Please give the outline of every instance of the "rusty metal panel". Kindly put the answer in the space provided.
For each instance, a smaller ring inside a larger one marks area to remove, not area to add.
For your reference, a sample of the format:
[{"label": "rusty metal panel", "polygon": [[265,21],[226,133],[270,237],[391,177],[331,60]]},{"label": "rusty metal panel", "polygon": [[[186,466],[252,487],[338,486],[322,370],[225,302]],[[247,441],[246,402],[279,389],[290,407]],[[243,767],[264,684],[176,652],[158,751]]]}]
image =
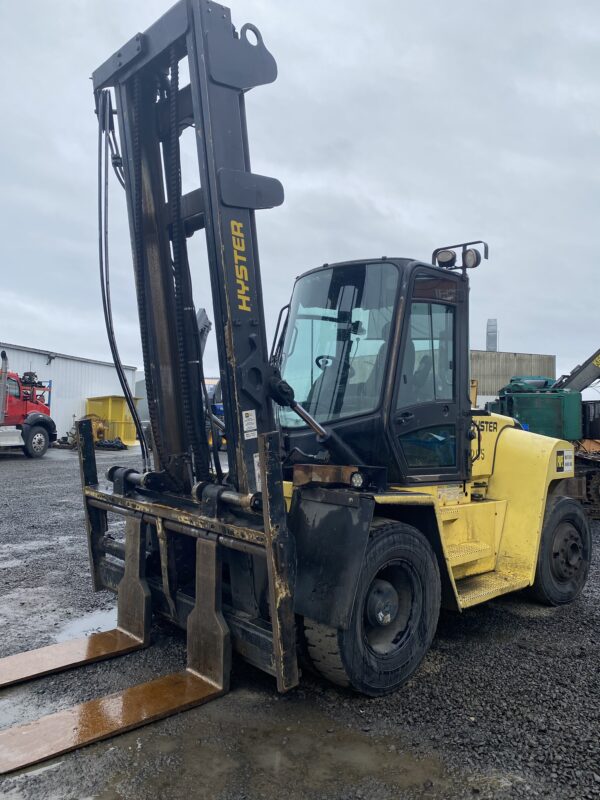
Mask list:
[{"label": "rusty metal panel", "polygon": [[272,432],[258,436],[261,481],[265,489],[263,493],[263,513],[271,618],[273,637],[273,654],[276,670],[278,691],[287,691],[299,683],[299,675],[296,651],[296,633],[294,609],[294,596],[296,569],[295,542],[288,528],[285,501],[282,487],[279,432]]},{"label": "rusty metal panel", "polygon": [[471,350],[470,356],[471,378],[478,381],[478,396],[497,396],[498,392],[503,386],[507,385],[512,377],[519,375],[540,375],[554,378],[556,374],[556,355],[551,355],[509,352],[498,352],[479,350]]}]

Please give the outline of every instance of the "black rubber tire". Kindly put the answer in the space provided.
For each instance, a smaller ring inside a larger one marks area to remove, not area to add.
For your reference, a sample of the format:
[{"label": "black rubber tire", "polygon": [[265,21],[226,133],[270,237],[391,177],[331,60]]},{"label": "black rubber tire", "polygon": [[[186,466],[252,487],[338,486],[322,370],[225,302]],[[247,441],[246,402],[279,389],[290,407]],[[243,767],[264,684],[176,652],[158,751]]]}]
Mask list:
[{"label": "black rubber tire", "polygon": [[[543,525],[535,579],[531,592],[534,598],[544,604],[554,606],[563,605],[571,602],[578,597],[586,583],[591,560],[592,540],[590,525],[588,518],[579,502],[568,497],[560,497],[549,507]],[[580,559],[572,576],[556,576],[559,568],[556,560],[561,557],[555,546],[559,530],[564,525],[573,529],[580,544]]]},{"label": "black rubber tire", "polygon": [[[440,573],[436,557],[428,541],[420,531],[409,525],[391,521],[374,527],[368,543],[350,624],[347,630],[335,629],[308,619],[304,619],[304,633],[310,658],[316,669],[321,675],[337,685],[348,687],[368,696],[378,696],[394,692],[411,677],[428,651],[436,631],[441,601]],[[403,570],[409,578],[411,599],[409,615],[397,645],[394,639],[393,652],[377,653],[366,639],[365,606],[372,582],[387,568]]]},{"label": "black rubber tire", "polygon": [[46,452],[49,446],[49,435],[46,429],[41,426],[34,426],[26,433],[25,444],[23,449],[26,456],[30,458],[41,458]]}]

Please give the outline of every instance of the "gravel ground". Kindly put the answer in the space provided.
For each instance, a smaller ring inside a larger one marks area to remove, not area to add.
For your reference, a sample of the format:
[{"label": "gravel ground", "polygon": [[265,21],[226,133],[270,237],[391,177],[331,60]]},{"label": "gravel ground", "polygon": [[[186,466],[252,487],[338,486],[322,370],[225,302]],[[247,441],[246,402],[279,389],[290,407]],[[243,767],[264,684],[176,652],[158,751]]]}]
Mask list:
[{"label": "gravel ground", "polygon": [[[289,798],[499,798],[527,797],[572,798],[600,797],[599,679],[600,577],[596,558],[584,596],[569,608],[551,609],[532,604],[521,594],[497,600],[461,615],[442,614],[434,645],[414,679],[393,697],[371,700],[344,693],[307,675],[297,690],[281,698],[270,678],[236,659],[230,693],[213,703],[7,777],[0,784],[0,796],[14,800],[52,798],[115,800],[119,798],[212,798],[222,800]],[[38,462],[16,455],[0,454],[0,656],[22,651],[114,624],[114,596],[91,592],[76,455],[54,449]],[[153,628],[153,645],[148,650],[4,691],[0,696],[1,728],[182,668],[186,648],[182,635],[158,624]],[[98,457],[100,472],[110,463],[136,461],[135,454],[102,454]]]}]

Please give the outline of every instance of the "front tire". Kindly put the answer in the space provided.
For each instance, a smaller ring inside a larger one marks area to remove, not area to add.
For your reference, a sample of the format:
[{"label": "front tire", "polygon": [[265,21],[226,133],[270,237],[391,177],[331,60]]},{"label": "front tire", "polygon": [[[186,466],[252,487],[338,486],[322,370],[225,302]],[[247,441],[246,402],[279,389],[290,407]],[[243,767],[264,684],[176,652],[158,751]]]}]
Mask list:
[{"label": "front tire", "polygon": [[25,440],[25,444],[23,449],[26,456],[30,458],[41,458],[46,452],[49,446],[49,435],[45,428],[38,426],[34,426],[28,430]]},{"label": "front tire", "polygon": [[592,540],[589,521],[580,503],[570,498],[561,497],[548,511],[543,525],[535,579],[532,589],[532,594],[539,602],[553,606],[563,605],[572,602],[581,592],[587,580],[591,558]]},{"label": "front tire", "polygon": [[430,646],[436,630],[441,600],[441,587],[438,563],[429,542],[419,530],[406,524],[391,522],[373,528],[368,544],[348,630],[336,629],[305,618],[304,631],[309,655],[317,671],[335,684],[352,688],[365,695],[376,696],[395,691],[410,678],[422,661]]}]

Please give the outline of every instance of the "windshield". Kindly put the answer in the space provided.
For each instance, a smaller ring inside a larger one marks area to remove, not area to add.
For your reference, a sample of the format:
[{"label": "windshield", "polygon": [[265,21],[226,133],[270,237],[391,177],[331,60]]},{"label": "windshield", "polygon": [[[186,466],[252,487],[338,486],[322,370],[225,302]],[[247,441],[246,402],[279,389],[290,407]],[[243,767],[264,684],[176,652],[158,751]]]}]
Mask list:
[{"label": "windshield", "polygon": [[[294,289],[284,344],[282,366],[283,377],[294,389],[296,400],[321,423],[372,411],[378,406],[383,382],[390,331],[399,277],[398,267],[387,261],[367,264],[350,264],[317,271],[298,280]],[[282,426],[289,428],[305,425],[291,409],[282,408],[279,413]]]}]

